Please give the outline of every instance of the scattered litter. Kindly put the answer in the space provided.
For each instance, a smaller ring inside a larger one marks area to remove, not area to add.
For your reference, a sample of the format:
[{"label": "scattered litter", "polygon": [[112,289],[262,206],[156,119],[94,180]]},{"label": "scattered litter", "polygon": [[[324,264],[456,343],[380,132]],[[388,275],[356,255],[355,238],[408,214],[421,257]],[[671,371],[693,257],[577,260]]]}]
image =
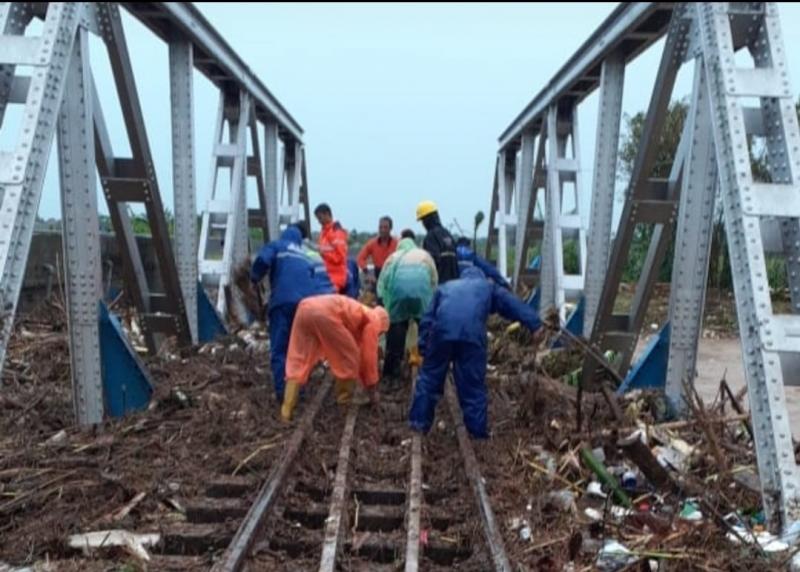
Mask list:
[{"label": "scattered litter", "polygon": [[767,531],[753,532],[742,526],[735,524],[727,535],[728,540],[734,544],[741,544],[740,538],[749,544],[757,543],[766,553],[782,552],[788,550],[790,545],[776,536]]},{"label": "scattered litter", "polygon": [[68,545],[72,548],[83,549],[89,552],[94,548],[117,547],[123,547],[136,557],[146,561],[150,561],[150,556],[145,547],[159,544],[161,536],[157,533],[147,534],[138,534],[123,530],[107,530],[71,535],[68,540]]},{"label": "scattered litter", "polygon": [[603,447],[599,447],[592,449],[592,453],[597,460],[602,463],[606,463],[606,458],[605,454],[604,449]]},{"label": "scattered litter", "polygon": [[[615,519],[620,519],[635,514],[632,510],[613,505],[608,508],[608,514]],[[594,521],[604,521],[604,514],[602,510],[594,509],[596,508],[587,507],[584,511],[585,515]]]},{"label": "scattered litter", "polygon": [[[575,494],[571,490],[563,489],[565,490],[553,491],[545,495],[545,502],[562,512],[576,513],[577,510]],[[529,511],[533,508],[529,503],[527,510]]]},{"label": "scattered litter", "polygon": [[620,479],[622,487],[627,490],[632,490],[636,488],[638,483],[637,476],[635,472],[630,470],[626,470],[622,475]]},{"label": "scattered litter", "polygon": [[612,572],[625,567],[641,559],[616,540],[607,540],[599,552],[596,564],[598,570],[606,572]]},{"label": "scattered litter", "polygon": [[591,481],[587,486],[586,491],[588,495],[604,499],[607,498],[607,494],[602,490],[602,485],[596,481]]},{"label": "scattered litter", "polygon": [[627,494],[622,490],[616,480],[608,471],[604,465],[595,458],[591,450],[585,447],[581,449],[581,455],[587,466],[600,480],[604,484],[612,491],[617,501],[625,507],[632,507],[631,501]]},{"label": "scattered litter", "polygon": [[687,499],[684,503],[678,516],[683,520],[691,522],[699,522],[703,520],[703,515],[695,499]]},{"label": "scattered litter", "polygon": [[47,440],[46,443],[50,445],[64,443],[62,442],[66,441],[67,435],[66,431],[62,429]]}]

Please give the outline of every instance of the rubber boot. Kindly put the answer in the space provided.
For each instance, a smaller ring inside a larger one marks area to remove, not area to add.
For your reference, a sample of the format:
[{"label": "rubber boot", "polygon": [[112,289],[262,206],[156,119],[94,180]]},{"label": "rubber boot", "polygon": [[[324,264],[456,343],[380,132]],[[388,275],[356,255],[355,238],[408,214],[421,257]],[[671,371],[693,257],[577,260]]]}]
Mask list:
[{"label": "rubber boot", "polygon": [[288,422],[291,420],[293,412],[297,404],[301,387],[299,383],[295,381],[287,380],[284,391],[284,397],[281,409],[281,417],[283,421]]},{"label": "rubber boot", "polygon": [[344,405],[350,403],[355,385],[355,380],[345,380],[335,379],[334,390],[337,404]]},{"label": "rubber boot", "polygon": [[419,368],[423,363],[423,359],[419,351],[417,345],[412,346],[409,352],[408,362],[411,367]]}]

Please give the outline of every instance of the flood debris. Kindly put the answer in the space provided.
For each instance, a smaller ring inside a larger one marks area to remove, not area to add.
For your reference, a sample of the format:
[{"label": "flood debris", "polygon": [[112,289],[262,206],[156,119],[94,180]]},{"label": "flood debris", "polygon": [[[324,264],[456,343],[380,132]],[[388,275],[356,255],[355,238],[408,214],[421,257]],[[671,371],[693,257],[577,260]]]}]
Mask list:
[{"label": "flood debris", "polygon": [[124,530],[105,530],[71,535],[68,540],[68,547],[82,549],[89,553],[94,549],[117,547],[122,547],[141,560],[148,561],[152,560],[146,547],[158,544],[162,537],[158,534],[137,534]]},{"label": "flood debris", "polygon": [[186,519],[186,508],[194,497],[202,496],[211,479],[233,475],[260,478],[282,449],[285,427],[277,418],[269,368],[268,343],[263,324],[247,328],[222,339],[194,348],[175,348],[170,345],[156,357],[146,359],[154,384],[154,394],[148,409],[121,419],[110,419],[100,427],[80,430],[74,423],[66,322],[58,302],[48,301],[31,314],[19,316],[9,346],[0,401],[0,559],[12,566],[42,566],[42,562],[58,562],[54,570],[91,569],[83,553],[70,545],[94,546],[100,533],[112,531],[102,545],[121,542],[117,549],[101,550],[103,558],[146,560],[145,552],[136,548],[138,535],[156,533],[163,523],[180,523]]},{"label": "flood debris", "polygon": [[[573,370],[583,362],[575,346],[534,354],[519,334],[499,322],[493,325],[490,347],[491,361],[487,381],[490,391],[490,415],[493,426],[492,447],[480,449],[480,459],[494,507],[505,523],[504,537],[511,561],[521,570],[757,570],[781,568],[792,556],[792,543],[769,530],[764,518],[748,415],[741,402],[722,381],[718,400],[705,404],[694,396],[686,419],[668,419],[662,394],[638,391],[615,397],[613,405],[600,391],[584,391],[580,430],[575,420],[579,393]],[[533,540],[522,540],[518,524],[528,522]],[[613,384],[608,383],[606,393],[613,394]]]},{"label": "flood debris", "polygon": [[[768,526],[763,510],[748,415],[741,398],[722,381],[719,396],[712,404],[694,401],[687,419],[666,419],[663,395],[639,391],[610,399],[598,391],[583,392],[569,379],[582,358],[575,348],[532,352],[529,333],[497,321],[491,328],[488,375],[492,437],[489,446],[476,446],[476,454],[511,562],[518,570],[778,570],[792,559],[799,532],[790,530],[784,535]],[[259,477],[281,451],[287,428],[277,420],[268,364],[269,343],[262,324],[242,328],[227,337],[190,350],[167,346],[147,363],[157,387],[148,410],[105,424],[101,430],[77,430],[73,424],[66,325],[61,306],[56,302],[18,320],[9,348],[0,407],[0,555],[9,567],[42,567],[44,562],[58,562],[55,569],[91,570],[98,555],[121,562],[143,562],[143,553],[123,546],[81,557],[82,549],[69,548],[70,537],[113,531],[155,535],[163,522],[184,522],[193,496],[204,490],[210,475]],[[427,467],[423,491],[453,482],[460,464],[439,462]],[[454,453],[438,442],[453,427],[450,418],[442,414],[425,443],[434,460]],[[408,434],[398,433],[385,446],[407,451]],[[455,543],[471,538],[469,518]],[[582,419],[579,429],[575,415],[581,402]],[[432,531],[427,526],[421,532],[422,543]],[[134,315],[122,324],[137,324]],[[368,544],[365,536],[353,541]]]}]

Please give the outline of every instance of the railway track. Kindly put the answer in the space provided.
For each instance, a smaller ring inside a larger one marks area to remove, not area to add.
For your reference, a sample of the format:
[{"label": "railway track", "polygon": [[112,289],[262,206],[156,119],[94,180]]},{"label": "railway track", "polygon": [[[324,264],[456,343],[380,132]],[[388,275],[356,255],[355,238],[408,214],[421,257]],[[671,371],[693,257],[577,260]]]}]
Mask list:
[{"label": "railway track", "polygon": [[187,521],[161,527],[162,540],[152,562],[153,570],[198,570],[211,568],[212,572],[316,570],[320,572],[382,570],[511,570],[469,438],[461,422],[461,413],[450,382],[439,413],[437,427],[425,438],[407,429],[409,387],[383,395],[379,407],[352,405],[340,407],[334,403],[330,379],[323,380],[310,398],[284,446],[284,451],[259,489],[254,479],[222,476],[210,479],[208,487],[183,508]]}]

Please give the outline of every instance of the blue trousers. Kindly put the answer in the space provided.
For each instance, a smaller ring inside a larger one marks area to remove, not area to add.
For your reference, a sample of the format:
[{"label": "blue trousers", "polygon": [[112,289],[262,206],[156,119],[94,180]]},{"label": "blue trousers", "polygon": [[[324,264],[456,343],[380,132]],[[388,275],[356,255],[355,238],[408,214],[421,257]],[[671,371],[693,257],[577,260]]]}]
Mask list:
[{"label": "blue trousers", "polygon": [[270,309],[269,316],[270,358],[274,388],[278,404],[282,404],[285,384],[285,371],[288,348],[292,325],[298,304],[284,304]]},{"label": "blue trousers", "polygon": [[424,361],[418,377],[414,397],[409,415],[409,425],[414,430],[427,433],[432,425],[437,404],[443,394],[444,385],[449,368],[452,362],[456,389],[465,427],[473,438],[488,439],[488,429],[487,414],[488,403],[485,379],[487,356],[485,347],[473,343],[453,341],[437,341],[433,340],[424,357]]}]

